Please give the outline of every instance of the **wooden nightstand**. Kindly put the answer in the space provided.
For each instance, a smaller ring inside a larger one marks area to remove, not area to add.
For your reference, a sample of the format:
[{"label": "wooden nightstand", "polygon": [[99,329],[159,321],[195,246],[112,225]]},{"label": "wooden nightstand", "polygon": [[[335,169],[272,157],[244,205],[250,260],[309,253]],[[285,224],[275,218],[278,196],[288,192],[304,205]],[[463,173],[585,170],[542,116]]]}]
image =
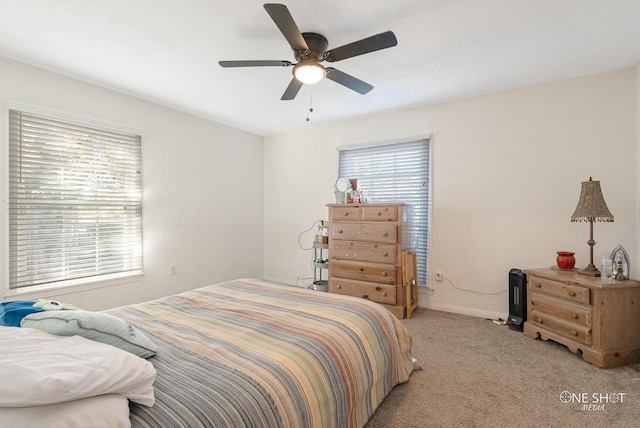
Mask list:
[{"label": "wooden nightstand", "polygon": [[600,368],[608,368],[640,363],[640,282],[633,280],[621,281],[605,280],[580,274],[576,271],[567,271],[548,268],[524,270],[527,275],[527,321],[524,326],[524,334],[530,338],[550,339],[566,346],[574,353],[581,352],[583,359]]}]

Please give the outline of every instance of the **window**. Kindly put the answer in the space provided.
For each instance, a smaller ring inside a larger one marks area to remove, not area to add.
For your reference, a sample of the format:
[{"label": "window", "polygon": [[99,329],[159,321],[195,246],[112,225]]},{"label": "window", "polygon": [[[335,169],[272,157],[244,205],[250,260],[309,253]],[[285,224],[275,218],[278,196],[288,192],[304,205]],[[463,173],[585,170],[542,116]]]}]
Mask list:
[{"label": "window", "polygon": [[412,247],[417,252],[418,266],[418,282],[422,285],[427,285],[427,271],[430,241],[429,235],[430,215],[430,143],[428,139],[411,142],[356,148],[340,148],[339,161],[339,176],[347,178],[358,178],[358,189],[362,192],[369,202],[402,202],[414,206],[414,224],[412,232]]},{"label": "window", "polygon": [[141,135],[84,125],[81,119],[76,124],[53,115],[28,112],[24,109],[15,109],[10,103],[9,118],[9,288],[13,289],[80,279],[107,279],[107,275],[134,273],[142,269]]}]

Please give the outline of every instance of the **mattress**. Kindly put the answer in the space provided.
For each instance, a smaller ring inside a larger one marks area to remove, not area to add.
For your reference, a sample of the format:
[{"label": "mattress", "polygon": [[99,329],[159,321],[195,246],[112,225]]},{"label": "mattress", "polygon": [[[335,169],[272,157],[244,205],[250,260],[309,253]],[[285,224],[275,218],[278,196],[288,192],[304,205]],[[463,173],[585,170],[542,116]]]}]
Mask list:
[{"label": "mattress", "polygon": [[275,284],[253,279],[239,279],[197,289],[147,302],[112,309],[107,312],[124,319],[148,335],[158,348],[157,354],[149,359],[157,373],[154,385],[155,403],[151,408],[131,403],[130,416],[132,427],[362,427],[395,385],[408,381],[413,369],[411,354],[411,338],[401,323],[385,308],[367,300]]}]

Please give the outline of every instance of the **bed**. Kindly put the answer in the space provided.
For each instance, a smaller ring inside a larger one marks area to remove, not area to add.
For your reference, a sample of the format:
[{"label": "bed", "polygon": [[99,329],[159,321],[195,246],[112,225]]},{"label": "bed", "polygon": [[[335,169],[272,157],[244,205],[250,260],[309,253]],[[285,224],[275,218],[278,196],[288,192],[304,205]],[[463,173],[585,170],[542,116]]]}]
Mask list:
[{"label": "bed", "polygon": [[[363,427],[393,386],[408,381],[413,369],[411,338],[400,322],[383,307],[367,300],[290,287],[253,279],[239,279],[197,289],[147,302],[112,309],[104,312],[123,320],[150,339],[155,349],[154,355],[140,360],[153,366],[155,373],[153,384],[153,404],[130,400],[128,422],[137,427]],[[16,419],[24,408],[2,409],[13,413]],[[0,418],[10,414],[0,412]]]}]

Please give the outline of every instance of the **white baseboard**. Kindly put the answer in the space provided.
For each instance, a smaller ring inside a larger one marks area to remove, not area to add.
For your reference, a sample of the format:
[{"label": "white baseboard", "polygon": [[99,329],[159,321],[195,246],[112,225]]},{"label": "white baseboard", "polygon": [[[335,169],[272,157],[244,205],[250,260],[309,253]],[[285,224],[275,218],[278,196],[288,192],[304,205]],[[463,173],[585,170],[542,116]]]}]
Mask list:
[{"label": "white baseboard", "polygon": [[291,278],[286,278],[266,277],[260,278],[265,281],[283,285],[287,285],[290,286],[304,288],[301,286],[296,284],[296,280],[291,281]]},{"label": "white baseboard", "polygon": [[[429,303],[423,304],[422,302],[429,302],[429,296],[420,291],[420,307],[433,310],[448,312],[471,316],[487,319],[502,319],[506,321],[508,318],[508,314],[491,311],[487,311],[468,307],[446,304],[435,304]],[[264,277],[263,280],[295,287],[302,287],[289,278]]]},{"label": "white baseboard", "polygon": [[453,305],[445,304],[423,304],[421,303],[427,299],[423,299],[420,303],[420,306],[428,309],[446,312],[448,312],[477,317],[494,320],[501,319],[506,321],[508,318],[508,314],[491,311],[482,310],[474,308]]}]

